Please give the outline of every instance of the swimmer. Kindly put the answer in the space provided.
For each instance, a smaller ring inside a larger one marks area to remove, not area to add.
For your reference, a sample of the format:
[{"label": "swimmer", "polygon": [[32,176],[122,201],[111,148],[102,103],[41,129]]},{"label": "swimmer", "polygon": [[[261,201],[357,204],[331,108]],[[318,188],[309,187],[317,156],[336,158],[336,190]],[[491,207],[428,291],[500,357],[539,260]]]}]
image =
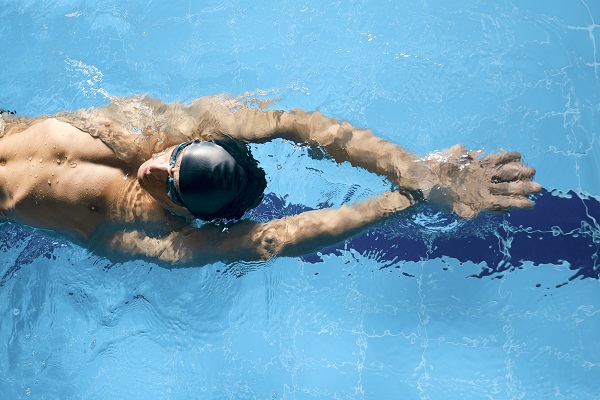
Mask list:
[{"label": "swimmer", "polygon": [[[529,196],[540,191],[542,187],[532,181],[535,171],[522,163],[518,153],[488,154],[458,146],[419,158],[399,146],[377,137],[370,131],[324,116],[320,112],[262,110],[223,96],[204,97],[187,104],[167,103],[145,96],[113,99],[111,103],[95,109],[64,112],[51,116],[28,118],[4,112],[0,121],[0,218],[55,232],[114,261],[145,259],[167,267],[197,266],[220,261],[228,262],[265,260],[277,256],[299,256],[342,241],[422,201],[469,219],[483,212],[502,212],[534,206]],[[260,204],[266,184],[265,174],[247,148],[247,143],[264,143],[277,138],[305,144],[327,153],[338,163],[346,162],[387,178],[396,188],[380,195],[336,209],[319,209],[263,223],[240,219],[247,210]],[[227,224],[190,224],[196,218],[207,221],[222,218],[230,220]]]}]

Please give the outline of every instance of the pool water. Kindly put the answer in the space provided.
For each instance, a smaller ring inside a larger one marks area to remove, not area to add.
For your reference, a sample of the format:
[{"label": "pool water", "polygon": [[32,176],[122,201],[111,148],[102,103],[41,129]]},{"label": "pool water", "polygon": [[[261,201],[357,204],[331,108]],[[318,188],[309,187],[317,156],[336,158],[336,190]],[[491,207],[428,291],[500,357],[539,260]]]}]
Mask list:
[{"label": "pool water", "polygon": [[[387,1],[383,0],[299,1],[0,1],[0,107],[30,116],[102,105],[109,97],[145,93],[166,101],[187,100],[217,92],[248,98],[275,99],[274,108],[315,110],[372,130],[377,134],[420,155],[460,143],[472,148],[519,150],[537,170],[536,180],[545,187],[534,210],[479,218],[468,222],[420,206],[406,218],[397,218],[344,243],[300,258],[280,258],[264,263],[221,264],[170,271],[138,260],[114,265],[65,240],[17,224],[0,224],[0,388],[1,399],[458,399],[599,399],[600,265],[600,171],[598,129],[600,122],[600,3],[596,1]],[[270,178],[265,200],[249,217],[261,220],[364,198],[386,190],[382,178],[331,161],[311,159],[303,147],[277,141],[252,148]]]}]

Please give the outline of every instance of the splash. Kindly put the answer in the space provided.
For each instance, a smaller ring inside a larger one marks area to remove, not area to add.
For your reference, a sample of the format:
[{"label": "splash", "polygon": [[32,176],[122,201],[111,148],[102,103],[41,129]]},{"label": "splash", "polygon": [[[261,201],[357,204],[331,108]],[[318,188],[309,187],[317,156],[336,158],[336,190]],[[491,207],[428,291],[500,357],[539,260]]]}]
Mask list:
[{"label": "splash", "polygon": [[65,69],[77,75],[83,76],[83,79],[78,79],[78,84],[82,93],[88,97],[93,98],[101,97],[109,99],[112,98],[102,86],[104,75],[98,68],[92,65],[86,65],[83,61],[72,59],[67,56],[65,59]]}]

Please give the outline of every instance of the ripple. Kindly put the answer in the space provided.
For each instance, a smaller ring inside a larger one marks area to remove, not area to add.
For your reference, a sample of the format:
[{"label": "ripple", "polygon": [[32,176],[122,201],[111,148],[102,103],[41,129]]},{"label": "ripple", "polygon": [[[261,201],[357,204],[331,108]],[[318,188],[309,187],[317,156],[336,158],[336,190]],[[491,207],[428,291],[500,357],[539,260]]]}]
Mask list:
[{"label": "ripple", "polygon": [[419,213],[412,218],[413,223],[421,227],[430,232],[445,233],[451,232],[456,230],[466,222],[457,218],[452,214],[438,212],[433,214]]}]

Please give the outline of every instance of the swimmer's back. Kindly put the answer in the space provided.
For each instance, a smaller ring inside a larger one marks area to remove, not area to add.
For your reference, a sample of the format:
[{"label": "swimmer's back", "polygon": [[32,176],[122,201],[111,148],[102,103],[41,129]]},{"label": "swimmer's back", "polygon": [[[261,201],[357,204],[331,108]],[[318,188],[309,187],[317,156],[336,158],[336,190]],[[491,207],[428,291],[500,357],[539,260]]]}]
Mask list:
[{"label": "swimmer's back", "polygon": [[75,232],[76,239],[85,240],[98,224],[106,220],[110,211],[113,200],[109,192],[111,184],[118,180],[123,180],[132,175],[131,168],[115,157],[111,149],[98,140],[68,124],[50,118],[37,121],[23,131],[14,131],[0,139],[0,208],[4,217],[33,226],[66,232]]}]

